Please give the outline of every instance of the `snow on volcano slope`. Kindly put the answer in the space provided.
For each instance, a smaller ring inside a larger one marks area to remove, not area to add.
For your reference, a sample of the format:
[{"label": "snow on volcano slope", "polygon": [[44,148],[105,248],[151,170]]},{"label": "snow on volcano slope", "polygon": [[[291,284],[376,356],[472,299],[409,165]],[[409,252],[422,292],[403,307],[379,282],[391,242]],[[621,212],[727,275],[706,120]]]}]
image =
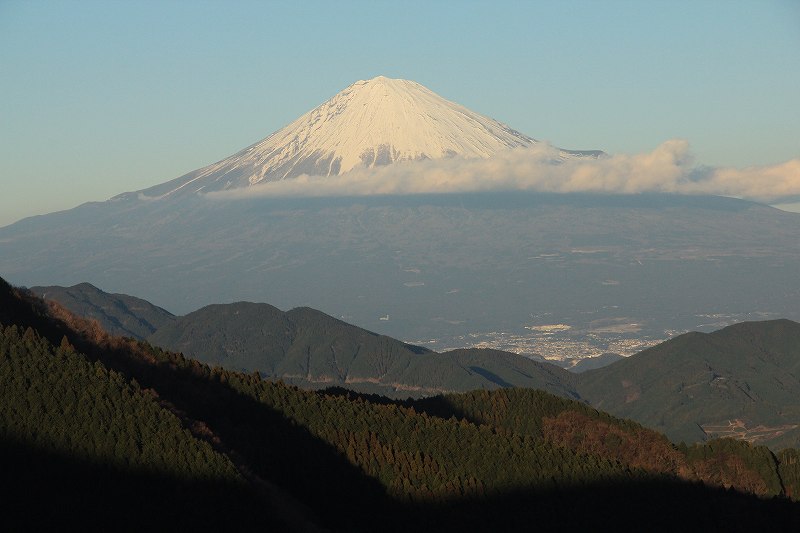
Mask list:
[{"label": "snow on volcano slope", "polygon": [[[262,182],[290,179],[304,174],[323,176],[339,175],[358,167],[368,168],[400,161],[453,157],[486,158],[501,150],[532,145],[537,141],[499,122],[444,99],[416,82],[380,76],[367,81],[357,81],[326,102],[259,142],[223,160],[157,186],[141,191],[146,196],[159,197],[190,193],[217,191],[250,186]],[[592,152],[563,152],[561,154],[596,155]]]}]

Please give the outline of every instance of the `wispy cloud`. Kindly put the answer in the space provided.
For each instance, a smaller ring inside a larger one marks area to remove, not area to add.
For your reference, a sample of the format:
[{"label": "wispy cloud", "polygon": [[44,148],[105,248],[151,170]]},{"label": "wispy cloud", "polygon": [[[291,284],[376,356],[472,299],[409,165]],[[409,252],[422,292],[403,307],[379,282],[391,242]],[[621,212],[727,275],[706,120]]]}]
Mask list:
[{"label": "wispy cloud", "polygon": [[770,166],[750,167],[742,169],[730,168],[720,168],[710,169],[708,176],[691,183],[691,187],[686,187],[686,192],[695,192],[745,198],[768,202],[778,201],[782,199],[795,198],[800,194],[800,159],[793,159],[783,163]]},{"label": "wispy cloud", "polygon": [[696,167],[687,141],[677,139],[664,142],[651,152],[631,155],[620,154],[598,159],[579,158],[559,162],[559,150],[542,142],[531,148],[512,149],[487,159],[470,159],[456,158],[398,163],[374,169],[360,169],[334,177],[301,176],[295,179],[257,185],[246,189],[209,193],[209,197],[224,198],[263,196],[347,196],[523,190],[547,192],[587,192],[628,194],[647,192],[724,195],[770,202],[800,195],[800,159],[794,159],[778,165],[740,169]]}]

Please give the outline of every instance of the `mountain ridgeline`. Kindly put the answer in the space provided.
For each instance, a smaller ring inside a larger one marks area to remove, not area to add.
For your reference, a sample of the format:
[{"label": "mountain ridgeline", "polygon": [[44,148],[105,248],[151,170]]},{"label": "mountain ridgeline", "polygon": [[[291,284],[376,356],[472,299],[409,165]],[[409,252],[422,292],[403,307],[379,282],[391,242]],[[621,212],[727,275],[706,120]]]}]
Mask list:
[{"label": "mountain ridgeline", "polygon": [[800,447],[800,324],[785,319],[737,324],[710,334],[688,333],[596,370],[576,375],[552,364],[534,361],[516,354],[489,349],[463,349],[437,353],[363,330],[306,307],[284,313],[266,304],[237,304],[210,306],[175,320],[147,338],[153,344],[235,370],[254,371],[304,387],[317,388],[336,385],[397,398],[428,396],[440,393],[511,387],[541,389],[560,396],[582,400],[599,409],[635,420],[667,435],[676,442],[698,442],[719,436],[731,436],[779,448]]},{"label": "mountain ridgeline", "polygon": [[790,499],[800,490],[800,458],[793,449],[774,455],[766,448],[728,439],[695,446],[675,446],[662,435],[632,422],[611,417],[580,402],[529,389],[500,389],[401,401],[339,389],[310,391],[207,365],[138,341],[108,335],[99,326],[0,281],[0,431],[4,497],[10,495],[3,522],[10,527],[50,528],[82,525],[83,529],[159,529],[176,525],[246,530],[262,528],[291,531],[404,531],[422,528],[452,531],[523,528],[574,530],[602,527],[634,531],[796,529],[800,524],[800,505]]},{"label": "mountain ridgeline", "polygon": [[[186,354],[205,363],[246,372],[258,372],[264,376],[307,388],[345,386],[353,390],[399,398],[426,396],[440,393],[517,386],[540,389],[564,396],[574,396],[574,376],[560,368],[505,352],[485,349],[464,349],[438,353],[362,329],[310,308],[298,308],[284,312],[269,304],[244,302],[210,305],[181,317],[176,317],[143,300],[125,295],[106,293],[86,282],[72,287],[32,287],[31,291],[45,299],[57,302],[79,316],[96,320],[105,331],[148,341],[157,346]],[[130,325],[159,324],[159,328],[149,331],[142,328],[136,329]]]},{"label": "mountain ridgeline", "polygon": [[108,333],[117,336],[127,336],[142,339],[150,335],[163,326],[173,321],[175,317],[167,311],[145,300],[124,294],[110,294],[100,290],[86,282],[70,287],[51,286],[43,287],[31,287],[32,291],[43,298],[57,301],[74,313],[85,318],[97,320]]},{"label": "mountain ridgeline", "polygon": [[[153,344],[229,370],[257,372],[263,377],[314,389],[336,386],[400,399],[445,393],[516,387],[539,389],[567,398],[578,399],[618,416],[635,420],[666,435],[675,442],[701,442],[711,438],[729,436],[777,448],[800,447],[800,324],[786,320],[740,323],[710,334],[688,333],[607,366],[576,375],[555,366],[498,350],[464,349],[438,353],[364,330],[307,307],[284,312],[268,304],[241,303],[208,306],[182,317],[170,317],[160,329],[145,338]],[[33,287],[32,291],[58,301],[77,314],[88,309],[87,317],[100,316],[83,302],[85,297],[110,309],[119,309],[118,295],[109,295],[92,286],[82,285],[65,289]],[[117,319],[100,320],[103,327],[115,327]],[[137,309],[151,309],[139,302]]]},{"label": "mountain ridgeline", "polygon": [[569,396],[573,380],[572,375],[561,369],[504,352],[489,350],[458,350],[441,354],[358,328],[310,308],[298,308],[284,313],[268,304],[241,303],[208,306],[168,324],[147,338],[150,343],[175,351],[179,351],[207,363],[244,371],[258,371],[262,375],[309,387],[345,386],[351,389],[400,397],[427,395],[445,392],[497,388],[513,384]]}]

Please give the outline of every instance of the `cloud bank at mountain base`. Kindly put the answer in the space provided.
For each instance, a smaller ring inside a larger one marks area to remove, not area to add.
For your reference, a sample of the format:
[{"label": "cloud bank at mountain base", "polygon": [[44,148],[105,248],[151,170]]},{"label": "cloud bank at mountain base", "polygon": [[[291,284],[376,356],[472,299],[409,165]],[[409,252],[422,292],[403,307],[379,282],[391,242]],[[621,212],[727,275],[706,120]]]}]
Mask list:
[{"label": "cloud bank at mountain base", "polygon": [[773,203],[781,199],[800,197],[800,158],[775,165],[739,169],[733,168],[696,166],[688,141],[674,138],[663,143],[650,152],[630,155],[620,154],[598,158],[560,158],[559,150],[545,143],[538,143],[532,147],[511,149],[486,159],[454,158],[405,162],[368,169],[357,169],[341,175],[327,177],[302,175],[294,179],[258,184],[247,188],[207,194],[211,198],[322,196],[354,196],[447,193],[493,191],[531,191],[561,193],[573,192],[627,194],[651,192],[722,195]]}]

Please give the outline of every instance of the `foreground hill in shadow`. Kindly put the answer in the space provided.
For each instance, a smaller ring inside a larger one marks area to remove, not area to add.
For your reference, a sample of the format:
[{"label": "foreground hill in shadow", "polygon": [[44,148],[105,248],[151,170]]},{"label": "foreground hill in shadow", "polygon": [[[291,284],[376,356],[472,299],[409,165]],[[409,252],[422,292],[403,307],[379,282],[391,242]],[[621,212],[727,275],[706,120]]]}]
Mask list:
[{"label": "foreground hill in shadow", "polygon": [[[766,448],[725,440],[690,448],[675,447],[665,437],[631,422],[617,419],[577,402],[533,390],[509,389],[400,401],[343,390],[309,391],[204,364],[132,340],[112,337],[92,324],[0,282],[0,322],[4,327],[0,351],[3,403],[0,418],[4,462],[20,466],[3,478],[3,492],[21,503],[9,517],[25,521],[24,508],[39,511],[34,524],[45,529],[86,519],[87,505],[63,506],[58,502],[97,501],[105,506],[98,515],[109,520],[132,516],[146,496],[149,510],[132,522],[138,529],[174,523],[182,513],[197,513],[188,523],[225,521],[225,530],[265,530],[406,531],[413,528],[470,531],[516,527],[552,530],[582,530],[588,525],[624,530],[727,529],[796,529],[800,524],[800,507],[789,499],[799,480],[797,454],[772,455]],[[116,490],[118,483],[130,483],[131,488]]]},{"label": "foreground hill in shadow", "polygon": [[176,476],[165,471],[135,468],[118,468],[98,459],[82,457],[78,454],[53,451],[49,446],[11,439],[5,436],[0,439],[0,467],[3,473],[0,490],[3,500],[3,526],[8,531],[39,531],[64,530],[87,531],[240,530],[286,531],[291,527],[280,519],[280,511],[269,510],[270,501],[261,493],[241,480]]}]

